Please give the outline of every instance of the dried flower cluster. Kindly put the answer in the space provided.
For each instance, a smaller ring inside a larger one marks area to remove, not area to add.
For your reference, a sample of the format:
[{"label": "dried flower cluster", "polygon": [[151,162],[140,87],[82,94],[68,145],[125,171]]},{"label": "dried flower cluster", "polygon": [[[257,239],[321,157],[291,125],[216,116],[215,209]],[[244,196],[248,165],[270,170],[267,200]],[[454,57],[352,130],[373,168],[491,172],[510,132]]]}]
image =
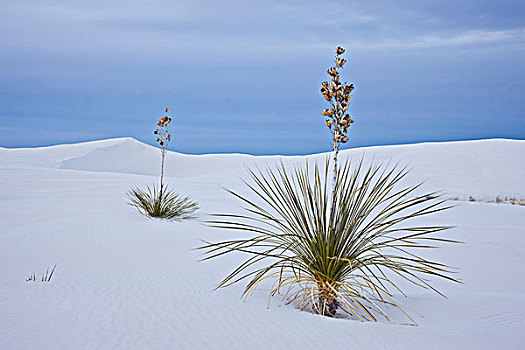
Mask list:
[{"label": "dried flower cluster", "polygon": [[330,77],[331,82],[324,81],[321,85],[321,93],[326,100],[331,104],[331,108],[323,110],[322,115],[327,117],[326,124],[332,134],[334,150],[337,150],[340,144],[348,142],[348,136],[346,135],[351,125],[354,121],[352,117],[346,112],[350,104],[351,94],[354,89],[353,84],[341,83],[340,79],[339,70],[346,63],[345,59],[340,57],[346,50],[339,46],[336,51],[335,62],[335,66],[328,69],[327,73]]},{"label": "dried flower cluster", "polygon": [[[172,119],[166,115],[164,114],[156,124],[159,128],[157,128],[154,132],[154,134],[158,136],[157,140],[155,141],[161,146],[164,151],[167,146],[167,144],[171,139],[171,134],[169,134],[168,126]],[[165,113],[167,113],[169,108],[165,107]]]},{"label": "dried flower cluster", "polygon": [[322,82],[320,91],[323,96],[330,104],[331,108],[323,110],[322,115],[327,117],[326,124],[330,131],[332,136],[332,147],[334,152],[332,194],[335,194],[335,185],[337,177],[337,160],[339,148],[341,143],[345,143],[349,141],[347,134],[351,125],[354,121],[352,117],[347,113],[354,88],[354,84],[342,83],[341,84],[339,70],[348,61],[340,56],[345,53],[345,49],[341,47],[337,47],[335,55],[335,65],[327,70],[327,73],[330,77],[330,82],[326,81]]}]

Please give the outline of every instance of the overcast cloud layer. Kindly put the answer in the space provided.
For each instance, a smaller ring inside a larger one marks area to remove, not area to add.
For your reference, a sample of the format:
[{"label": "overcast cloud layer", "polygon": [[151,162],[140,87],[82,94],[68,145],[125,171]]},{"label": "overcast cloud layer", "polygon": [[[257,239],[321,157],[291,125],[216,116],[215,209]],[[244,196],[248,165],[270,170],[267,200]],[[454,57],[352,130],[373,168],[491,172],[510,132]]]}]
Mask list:
[{"label": "overcast cloud layer", "polygon": [[331,62],[334,48],[340,44],[347,49],[349,61],[342,74],[344,80],[355,83],[356,89],[351,111],[356,121],[350,135],[350,146],[495,137],[525,138],[525,1],[270,1],[248,2],[220,1],[20,1],[1,1],[0,27],[0,146],[10,147],[31,146],[126,136],[152,143],[154,123],[167,105],[173,113],[175,139],[170,149],[188,153],[241,152],[260,154],[302,154],[329,150],[329,136],[320,113],[326,106],[318,88]]}]

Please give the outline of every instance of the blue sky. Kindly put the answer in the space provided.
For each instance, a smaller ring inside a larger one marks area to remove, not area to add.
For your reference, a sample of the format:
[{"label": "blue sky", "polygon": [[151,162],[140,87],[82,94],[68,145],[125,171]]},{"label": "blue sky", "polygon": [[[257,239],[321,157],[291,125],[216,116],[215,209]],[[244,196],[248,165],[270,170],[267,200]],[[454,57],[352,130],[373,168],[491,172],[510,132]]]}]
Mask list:
[{"label": "blue sky", "polygon": [[350,111],[356,121],[350,133],[350,142],[344,147],[494,137],[525,138],[525,1],[519,1],[229,1],[27,1],[0,1],[0,147],[28,147],[127,136],[152,144],[154,124],[168,105],[174,122],[171,149],[186,153],[239,152],[255,154],[304,154],[330,150],[330,138],[320,113],[327,105],[318,91],[337,45],[345,46],[348,60],[341,78],[356,85]]}]

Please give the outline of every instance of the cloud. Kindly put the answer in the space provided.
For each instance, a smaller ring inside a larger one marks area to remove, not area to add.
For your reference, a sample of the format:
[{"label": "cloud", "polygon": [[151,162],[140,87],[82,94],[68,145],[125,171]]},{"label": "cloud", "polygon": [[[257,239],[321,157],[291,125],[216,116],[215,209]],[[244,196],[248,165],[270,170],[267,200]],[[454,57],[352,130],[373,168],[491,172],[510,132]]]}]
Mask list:
[{"label": "cloud", "polygon": [[473,30],[455,33],[433,35],[417,36],[407,39],[389,39],[381,41],[371,42],[360,42],[356,44],[359,47],[373,49],[422,49],[433,48],[456,47],[461,47],[479,45],[516,45],[514,44],[523,45],[525,42],[525,29],[521,28],[520,29],[491,31]]},{"label": "cloud", "polygon": [[[277,54],[286,55],[295,52],[307,53],[312,50],[322,50],[340,43],[367,49],[413,49],[450,46],[501,44],[523,40],[523,28],[508,20],[519,14],[505,13],[486,18],[488,11],[494,11],[485,1],[469,5],[444,2],[440,5],[430,4],[423,6],[418,1],[382,1],[370,3],[351,1],[329,1],[325,2],[303,1],[264,1],[260,2],[226,1],[217,2],[200,0],[191,2],[169,1],[130,1],[20,2],[8,2],[0,18],[0,27],[6,34],[0,40],[0,46],[12,53],[36,53],[51,55],[115,58],[124,55],[156,60],[168,56],[174,60],[188,60],[206,51],[226,60],[249,56],[258,59],[270,59]],[[511,26],[501,29],[501,17],[506,17]]]}]

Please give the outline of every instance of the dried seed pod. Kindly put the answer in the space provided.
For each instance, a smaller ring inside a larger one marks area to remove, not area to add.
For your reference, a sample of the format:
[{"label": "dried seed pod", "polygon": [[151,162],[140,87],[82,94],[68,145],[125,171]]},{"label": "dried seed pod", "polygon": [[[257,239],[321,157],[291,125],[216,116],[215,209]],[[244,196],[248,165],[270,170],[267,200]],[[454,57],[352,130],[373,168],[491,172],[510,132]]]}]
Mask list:
[{"label": "dried seed pod", "polygon": [[331,76],[337,75],[337,71],[335,67],[332,67],[327,70],[327,74]]},{"label": "dried seed pod", "polygon": [[335,61],[337,61],[337,65],[340,67],[344,67],[343,66],[347,61],[345,59],[341,59],[339,58]]},{"label": "dried seed pod", "polygon": [[328,120],[326,120],[326,124],[328,128],[331,128],[332,124],[332,121]]},{"label": "dried seed pod", "polygon": [[322,113],[323,116],[330,116],[332,114],[330,110],[328,109],[324,109]]},{"label": "dried seed pod", "polygon": [[321,86],[326,89],[328,86],[328,82],[324,81],[325,82],[322,82]]},{"label": "dried seed pod", "polygon": [[354,122],[353,118],[348,114],[345,114],[344,119],[348,124],[350,124]]},{"label": "dried seed pod", "polygon": [[341,47],[337,47],[336,51],[336,55],[342,55],[345,51],[345,49]]},{"label": "dried seed pod", "polygon": [[346,94],[350,94],[354,89],[354,88],[353,84],[352,84],[345,86],[345,90],[344,88]]},{"label": "dried seed pod", "polygon": [[166,112],[168,112],[168,108],[166,106],[165,111]]},{"label": "dried seed pod", "polygon": [[344,136],[341,140],[342,143],[344,143],[348,142],[349,138],[346,136]]}]

